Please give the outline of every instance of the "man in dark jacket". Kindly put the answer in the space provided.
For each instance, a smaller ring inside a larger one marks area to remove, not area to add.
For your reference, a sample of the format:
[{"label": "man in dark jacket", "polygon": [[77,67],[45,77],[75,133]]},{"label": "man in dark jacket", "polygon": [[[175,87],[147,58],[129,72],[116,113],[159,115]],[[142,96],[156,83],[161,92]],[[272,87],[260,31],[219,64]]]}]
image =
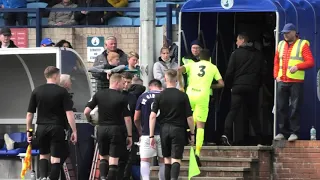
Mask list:
[{"label": "man in dark jacket", "polygon": [[[132,175],[133,175],[132,171],[132,167],[135,166],[139,166],[140,164],[140,159],[139,155],[137,155],[138,150],[137,146],[133,144],[130,150],[122,155],[119,160],[118,171],[118,179],[125,180],[130,180]],[[132,120],[134,119],[135,108],[137,100],[136,96],[133,94],[129,92],[130,86],[131,88],[132,82],[133,74],[129,72],[123,72],[122,75],[125,83],[124,88],[122,92],[127,97],[128,103],[130,107],[130,112]],[[139,142],[139,135],[136,127],[132,125],[132,137],[133,143],[135,143]]]},{"label": "man in dark jacket", "polygon": [[105,43],[105,51],[101,54],[96,57],[94,62],[93,66],[98,66],[106,63],[107,61],[107,57],[109,52],[115,52],[119,54],[120,61],[119,65],[128,65],[128,61],[127,56],[122,50],[117,47],[117,41],[116,37],[112,36],[110,36],[106,38]]},{"label": "man in dark jacket", "polygon": [[17,48],[17,47],[11,39],[12,34],[10,28],[4,27],[0,30],[0,40],[1,38],[0,44],[0,48]]},{"label": "man in dark jacket", "polygon": [[261,129],[258,117],[259,93],[259,89],[262,83],[262,80],[264,76],[264,69],[265,63],[262,54],[249,43],[249,37],[244,33],[240,33],[237,38],[237,42],[236,43],[238,47],[231,55],[225,77],[225,86],[231,89],[231,107],[225,122],[224,134],[222,137],[222,143],[225,145],[230,145],[228,139],[232,135],[233,125],[234,121],[236,125],[235,134],[236,139],[235,143],[240,145],[247,142],[246,138],[249,137],[250,126],[249,119],[254,130],[259,144],[261,143]]}]

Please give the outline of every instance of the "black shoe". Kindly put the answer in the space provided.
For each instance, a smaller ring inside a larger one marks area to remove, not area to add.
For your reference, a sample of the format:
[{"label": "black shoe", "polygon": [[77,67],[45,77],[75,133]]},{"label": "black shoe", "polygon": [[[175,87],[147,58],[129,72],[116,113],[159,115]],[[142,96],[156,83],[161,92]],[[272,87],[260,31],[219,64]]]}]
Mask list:
[{"label": "black shoe", "polygon": [[200,167],[202,166],[199,156],[195,155],[196,160],[199,168]]},{"label": "black shoe", "polygon": [[222,135],[221,139],[222,143],[222,145],[227,146],[231,146],[231,144],[230,144],[226,135]]}]

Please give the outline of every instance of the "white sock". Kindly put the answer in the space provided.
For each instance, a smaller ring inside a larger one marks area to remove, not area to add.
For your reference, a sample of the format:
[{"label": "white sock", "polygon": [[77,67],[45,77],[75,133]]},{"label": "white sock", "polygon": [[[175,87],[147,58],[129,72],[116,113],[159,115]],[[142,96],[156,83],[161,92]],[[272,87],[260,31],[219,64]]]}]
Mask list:
[{"label": "white sock", "polygon": [[145,161],[141,161],[140,164],[140,171],[142,179],[143,180],[149,180],[150,178],[150,163]]},{"label": "white sock", "polygon": [[165,180],[165,167],[164,163],[159,163],[160,168],[159,171],[159,179],[161,180]]}]

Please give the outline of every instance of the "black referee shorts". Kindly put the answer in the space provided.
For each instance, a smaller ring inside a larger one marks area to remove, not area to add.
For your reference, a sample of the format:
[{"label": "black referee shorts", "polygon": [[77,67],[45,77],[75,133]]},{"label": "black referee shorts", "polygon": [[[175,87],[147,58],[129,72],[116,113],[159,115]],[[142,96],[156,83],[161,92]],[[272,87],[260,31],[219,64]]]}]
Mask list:
[{"label": "black referee shorts", "polygon": [[99,152],[100,155],[103,156],[109,155],[110,157],[119,158],[126,150],[126,130],[125,126],[113,125],[110,125],[106,126],[98,126],[97,129],[97,137]]},{"label": "black referee shorts", "polygon": [[60,125],[38,125],[37,127],[36,134],[36,138],[39,144],[39,150],[40,154],[44,155],[45,154],[49,154],[53,157],[60,158],[64,155],[64,152],[66,148],[65,134],[64,127]]},{"label": "black referee shorts", "polygon": [[185,146],[186,131],[184,127],[180,127],[168,124],[164,124],[161,128],[160,133],[161,142],[162,150],[163,157],[170,157],[174,159],[182,159],[183,157],[184,146]]}]

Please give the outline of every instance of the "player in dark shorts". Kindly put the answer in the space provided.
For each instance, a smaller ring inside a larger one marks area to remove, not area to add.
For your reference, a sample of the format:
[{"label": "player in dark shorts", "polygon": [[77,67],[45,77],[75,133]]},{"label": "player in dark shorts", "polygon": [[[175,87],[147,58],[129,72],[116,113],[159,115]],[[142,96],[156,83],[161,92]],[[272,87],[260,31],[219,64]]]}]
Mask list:
[{"label": "player in dark shorts", "polygon": [[[192,113],[189,100],[187,95],[176,88],[177,80],[177,70],[170,69],[165,72],[165,80],[167,88],[161,92],[157,97],[156,95],[150,116],[149,122],[150,124],[150,145],[154,147],[155,143],[154,134],[155,136],[155,131],[156,119],[160,124],[160,136],[162,149],[162,153],[164,158],[165,168],[165,180],[177,180],[179,175],[180,169],[180,164],[183,157],[183,153],[184,149],[186,132],[185,134],[185,122],[187,121],[188,125],[189,125],[191,137],[190,138],[190,144],[193,145],[194,141],[194,122],[192,117]],[[159,115],[157,118],[157,113]]]},{"label": "player in dark shorts", "polygon": [[[124,81],[121,75],[116,73],[110,76],[110,85],[109,89],[105,89],[97,92],[88,103],[85,109],[84,113],[89,122],[91,122],[90,112],[98,105],[98,118],[97,137],[100,159],[100,165],[99,167],[101,180],[113,180],[117,179],[117,175],[119,158],[126,150],[126,148],[131,148],[132,142],[132,123],[130,115],[130,109],[127,98],[121,92],[124,86]],[[109,162],[106,160],[109,159]]]},{"label": "player in dark shorts", "polygon": [[[131,148],[127,152],[122,154],[119,159],[118,170],[118,174],[117,178],[123,180],[130,180],[132,176],[137,173],[133,172],[133,166],[140,166],[140,158],[138,154],[137,156],[138,148],[134,143],[140,142],[139,141],[139,135],[136,127],[134,125],[132,128],[132,140],[133,144]],[[131,72],[123,72],[121,74],[123,78],[124,82],[124,86],[122,92],[122,94],[126,96],[130,108],[130,112],[131,120],[133,120],[135,111],[135,108],[137,100],[136,96],[128,91],[132,84],[132,80],[134,76]],[[140,177],[140,172],[137,172],[139,173],[138,177]]]},{"label": "player in dark shorts", "polygon": [[[32,119],[37,109],[37,124],[36,137],[39,144],[40,158],[39,164],[40,174],[40,179],[47,179],[48,175],[48,168],[49,158],[51,155],[51,172],[49,176],[49,180],[58,180],[60,175],[61,163],[60,164],[61,159],[64,155],[64,151],[66,147],[65,138],[65,115],[67,118],[72,131],[71,140],[75,144],[77,140],[77,134],[73,110],[73,103],[66,89],[58,85],[60,81],[60,69],[50,66],[44,70],[44,75],[47,80],[47,83],[36,88],[32,92],[29,104],[27,116],[27,129],[32,128]],[[28,140],[30,143],[31,139],[28,132]]]},{"label": "player in dark shorts", "polygon": [[160,94],[162,87],[162,82],[156,79],[152,79],[149,83],[148,87],[149,91],[142,94],[139,98],[136,104],[134,120],[135,125],[137,128],[140,135],[140,151],[141,167],[140,169],[142,180],[150,180],[150,162],[151,158],[155,157],[155,156],[159,158],[160,163],[159,164],[160,168],[159,173],[159,180],[165,180],[164,173],[164,167],[162,151],[161,147],[160,134],[160,126],[159,122],[156,122],[155,131],[154,133],[155,137],[154,137],[156,144],[156,148],[152,148],[150,145],[149,134],[149,119],[154,100],[156,95]]}]

